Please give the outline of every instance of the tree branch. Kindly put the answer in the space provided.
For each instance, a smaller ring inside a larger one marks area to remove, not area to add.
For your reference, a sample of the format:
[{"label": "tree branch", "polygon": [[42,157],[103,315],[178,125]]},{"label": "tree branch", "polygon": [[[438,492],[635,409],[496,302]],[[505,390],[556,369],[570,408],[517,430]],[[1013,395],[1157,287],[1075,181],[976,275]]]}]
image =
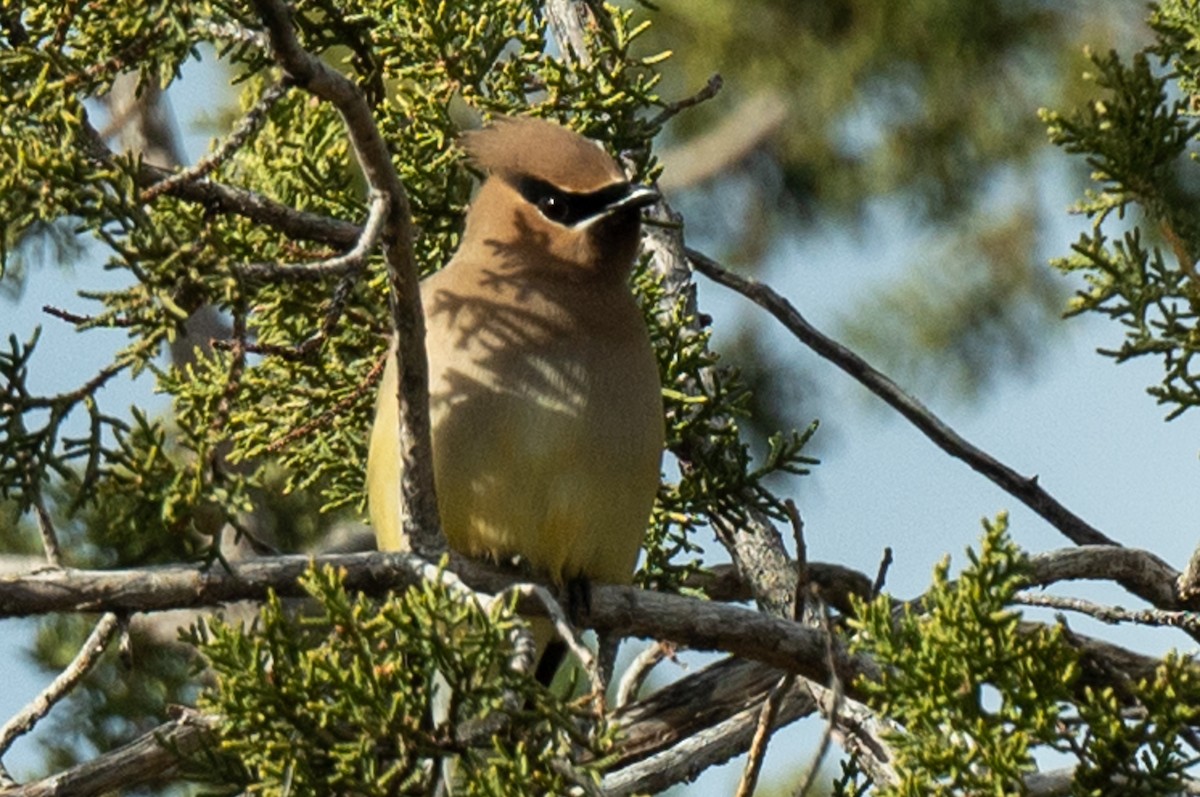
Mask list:
[{"label": "tree branch", "polygon": [[365,95],[358,86],[304,49],[297,37],[287,5],[281,0],[255,0],[255,5],[267,29],[274,58],[297,84],[335,107],[343,119],[354,154],[371,189],[386,198],[388,211],[381,238],[388,269],[391,312],[398,380],[399,436],[402,471],[400,490],[404,531],[414,550],[432,557],[446,550],[446,541],[441,531],[433,475],[433,459],[430,432],[428,381],[424,320],[418,284],[417,268],[413,255],[411,214],[407,194],[393,163],[391,154],[377,127]]},{"label": "tree branch", "polygon": [[107,613],[99,621],[70,664],[28,705],[0,728],[0,758],[2,758],[15,740],[33,728],[59,700],[66,696],[97,662],[118,628],[118,617],[112,613]]},{"label": "tree branch", "polygon": [[181,718],[166,723],[123,746],[78,766],[34,782],[0,791],[0,797],[96,797],[167,778],[177,769],[181,756],[197,751],[216,727],[218,720],[187,709]]},{"label": "tree branch", "polygon": [[689,249],[687,256],[696,269],[714,281],[741,294],[769,312],[802,342],[820,356],[832,362],[904,416],[946,453],[963,461],[1033,510],[1077,545],[1118,545],[1114,541],[1071,512],[1040,486],[1036,477],[1024,477],[964,439],[916,399],[905,392],[894,382],[856,354],[817,330],[785,299],[766,285],[728,272],[702,253]]},{"label": "tree branch", "polygon": [[[608,632],[670,640],[698,650],[726,650],[740,656],[683,679],[616,713],[625,739],[605,785],[615,794],[633,793],[655,784],[667,785],[745,750],[753,737],[762,700],[784,673],[793,672],[818,683],[829,683],[835,670],[852,698],[857,677],[877,677],[872,662],[838,653],[829,643],[829,633],[739,607],[622,587],[595,585],[590,619],[595,627]],[[453,572],[444,570],[413,554],[361,553],[307,557],[298,555],[255,559],[205,571],[184,565],[111,572],[51,570],[0,579],[0,617],[64,611],[156,612],[179,607],[211,606],[242,599],[261,600],[270,588],[285,596],[302,595],[295,581],[310,565],[340,568],[347,587],[377,595],[455,573],[469,589],[494,596],[524,578],[464,559],[452,559]],[[1117,679],[1151,677],[1158,660],[1073,633],[1071,641],[1081,650],[1081,685],[1101,687]],[[870,717],[846,712],[836,716],[838,742],[871,751],[876,748]],[[807,692],[786,697],[775,720],[776,727],[812,712],[816,704]],[[540,599],[523,599],[517,610],[529,615],[545,612]],[[809,562],[810,577],[819,577],[824,565]],[[886,749],[879,763],[881,776],[887,773]]]},{"label": "tree branch", "polygon": [[195,166],[178,171],[171,176],[143,190],[141,197],[142,202],[148,203],[158,196],[169,191],[179,184],[196,180],[205,177],[234,155],[265,122],[271,109],[277,101],[287,93],[288,88],[285,84],[277,83],[267,88],[260,99],[238,123],[227,139],[212,153],[198,161]]},{"label": "tree branch", "polygon": [[[758,726],[762,704],[784,673],[768,665],[728,658],[664,688],[618,713],[615,720],[622,737],[620,757],[603,779],[604,794],[614,797],[660,791],[671,785],[690,780],[709,767],[725,762],[748,749]],[[807,692],[795,686],[782,694],[771,727],[780,728],[815,711],[816,705]]]},{"label": "tree branch", "polygon": [[354,274],[362,271],[370,253],[379,243],[388,214],[389,202],[386,195],[373,191],[368,201],[369,209],[367,219],[354,246],[343,254],[317,262],[298,264],[286,264],[274,262],[250,263],[241,266],[236,269],[243,277],[254,280],[300,282]]},{"label": "tree branch", "polygon": [[[297,210],[257,193],[240,188],[217,183],[207,179],[199,179],[173,184],[164,191],[167,195],[203,206],[217,212],[237,215],[279,231],[291,239],[318,242],[341,248],[353,246],[361,234],[359,225],[313,213]],[[109,164],[114,156],[97,131],[84,119],[82,133],[83,145],[91,159]],[[172,178],[177,173],[142,161],[135,175],[138,186],[146,190]]]},{"label": "tree branch", "polygon": [[[216,605],[239,600],[264,600],[270,589],[282,596],[304,596],[296,580],[311,566],[331,566],[344,571],[346,588],[375,595],[415,586],[425,579],[438,578],[439,568],[417,555],[405,553],[369,553],[309,557],[298,555],[261,558],[206,570],[180,565],[113,571],[54,570],[0,579],[0,618],[50,613],[107,611],[133,613]],[[828,683],[831,675],[826,660],[826,633],[740,607],[620,586],[594,585],[589,625],[598,631],[669,640],[697,650],[725,651]],[[452,555],[451,568],[471,590],[494,595],[528,578]],[[842,654],[838,659],[839,677],[848,685],[861,676],[872,677],[876,667],[867,660]],[[526,596],[517,603],[521,614],[545,616],[546,611],[540,600]]]},{"label": "tree branch", "polygon": [[[765,513],[754,506],[754,496],[746,496],[746,512],[734,522],[718,517],[710,518],[719,540],[729,552],[740,577],[749,587],[756,602],[768,612],[779,617],[790,617],[796,591],[796,570],[787,553],[782,536]],[[684,315],[693,319],[689,332],[702,334],[700,315],[696,310],[695,286],[687,260],[682,233],[682,218],[663,201],[651,208],[650,218],[657,223],[646,228],[643,237],[643,248],[651,254],[651,268],[661,275],[664,291],[662,312],[670,312],[682,299],[686,306]],[[681,449],[702,450],[714,444],[708,439],[691,439]],[[688,450],[674,450],[682,469],[694,468]],[[701,379],[713,378],[711,373],[703,373]]]},{"label": "tree branch", "polygon": [[1129,623],[1159,627],[1164,626],[1181,628],[1194,637],[1200,634],[1200,618],[1192,611],[1168,611],[1152,609],[1137,611],[1131,611],[1118,606],[1109,606],[1078,598],[1035,593],[1022,591],[1013,595],[1014,602],[1024,605],[1078,612],[1109,624]]},{"label": "tree branch", "polygon": [[[1063,549],[1034,555],[1029,558],[1030,585],[1043,586],[1062,581],[1077,580],[1103,580],[1116,582],[1134,595],[1145,600],[1158,609],[1170,612],[1196,609],[1200,596],[1191,596],[1186,600],[1178,595],[1179,573],[1154,553],[1146,550],[1125,548],[1121,546],[1087,546],[1077,549]],[[1200,639],[1200,634],[1192,633],[1193,638]]]}]

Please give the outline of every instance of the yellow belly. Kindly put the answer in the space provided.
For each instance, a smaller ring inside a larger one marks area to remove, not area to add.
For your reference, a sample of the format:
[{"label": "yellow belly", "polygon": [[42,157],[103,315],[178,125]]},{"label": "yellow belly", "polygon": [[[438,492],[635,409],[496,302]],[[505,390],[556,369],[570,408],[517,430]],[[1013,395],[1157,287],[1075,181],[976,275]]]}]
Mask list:
[{"label": "yellow belly", "polygon": [[[560,583],[577,575],[607,583],[627,583],[634,569],[658,485],[663,433],[661,398],[655,360],[631,296],[624,295],[616,310],[634,314],[629,325],[640,333],[609,341],[589,336],[566,342],[547,320],[509,308],[502,314],[479,301],[450,303],[437,290],[426,286],[431,415],[436,485],[443,529],[451,546],[466,555],[503,561],[519,556],[535,571]],[[368,484],[371,518],[382,550],[405,550],[399,515],[400,464],[396,441],[395,374],[389,361],[382,383],[368,462]],[[439,299],[457,314],[440,310]]]}]

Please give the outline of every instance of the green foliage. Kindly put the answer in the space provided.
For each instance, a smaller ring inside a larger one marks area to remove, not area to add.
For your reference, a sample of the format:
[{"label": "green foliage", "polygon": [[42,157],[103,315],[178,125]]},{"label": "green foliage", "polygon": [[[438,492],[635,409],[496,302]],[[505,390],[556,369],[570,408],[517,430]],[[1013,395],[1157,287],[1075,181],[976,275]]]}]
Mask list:
[{"label": "green foliage", "polygon": [[[1022,625],[1020,613],[1011,607],[1013,595],[1024,586],[1024,555],[1007,535],[1007,517],[987,523],[979,553],[968,550],[969,564],[955,581],[948,578],[949,561],[938,564],[930,590],[917,602],[896,607],[886,594],[868,603],[857,602],[853,649],[870,654],[883,669],[879,682],[860,682],[873,707],[897,725],[889,737],[900,782],[880,795],[1021,794],[1021,779],[1034,770],[1035,753],[1052,749],[1078,760],[1072,794],[1081,797],[1107,796],[1118,783],[1122,794],[1161,797],[1177,793],[1187,769],[1200,761],[1186,740],[1200,712],[1200,674],[1193,659],[1171,654],[1160,663],[1152,679],[1099,690],[1080,683],[1081,661],[1060,626]],[[860,787],[853,761],[838,787],[847,795]]]},{"label": "green foliage", "polygon": [[816,422],[802,433],[773,434],[761,463],[756,467],[737,421],[748,416],[752,395],[736,370],[718,364],[719,358],[709,347],[711,333],[689,312],[686,294],[668,299],[660,277],[644,267],[635,274],[635,287],[647,311],[646,320],[658,358],[666,413],[667,448],[680,459],[680,480],[662,482],[645,545],[646,556],[638,580],[658,590],[671,590],[700,565],[694,555],[701,550],[692,538],[697,530],[718,516],[739,524],[751,508],[781,519],[785,517],[781,503],[764,483],[778,473],[805,474],[816,461],[802,452],[817,428]]},{"label": "green foliage", "polygon": [[[348,793],[367,795],[425,794],[441,760],[453,756],[465,795],[565,794],[577,779],[592,779],[591,765],[572,767],[581,749],[597,755],[606,743],[603,731],[584,732],[586,716],[565,706],[529,677],[512,670],[508,638],[518,622],[507,605],[499,602],[487,609],[435,582],[378,603],[345,593],[338,574],[329,568],[309,573],[302,583],[319,605],[315,614],[302,614],[273,597],[262,609],[252,634],[217,620],[198,627],[192,634],[216,676],[216,684],[201,697],[200,706],[223,717],[218,750],[236,758],[245,768],[247,793],[309,795]],[[441,709],[447,713],[441,723],[430,720]],[[561,767],[545,766],[550,759],[563,762]]]},{"label": "green foliage", "polygon": [[[79,329],[120,327],[133,342],[98,379],[63,397],[29,397],[23,385],[32,350],[17,345],[1,365],[11,399],[2,405],[13,448],[0,445],[0,490],[21,500],[49,477],[77,478],[69,459],[85,462],[74,501],[108,499],[123,507],[96,541],[106,546],[126,534],[147,550],[194,556],[215,543],[214,531],[251,510],[263,489],[273,492],[282,471],[285,492],[319,494],[325,511],[361,505],[367,423],[387,331],[385,268],[376,258],[362,271],[316,280],[246,278],[243,265],[266,262],[301,264],[334,255],[325,245],[287,238],[267,226],[165,195],[147,197],[136,157],[106,155],[86,125],[79,99],[109,86],[117,71],[135,58],[145,79],[166,84],[194,48],[155,33],[165,25],[185,40],[214,44],[241,85],[241,112],[253,110],[278,77],[265,53],[236,31],[258,25],[254,13],[235,3],[184,6],[137,29],[138,43],[122,60],[96,59],[82,84],[73,76],[103,31],[56,33],[54,15],[27,14],[9,29],[5,96],[25,109],[11,122],[29,129],[0,143],[0,169],[15,191],[0,194],[0,214],[13,220],[6,233],[26,243],[52,224],[69,221],[95,237],[109,252],[108,267],[130,275],[127,287],[85,295],[101,309],[76,323]],[[644,57],[631,52],[647,29],[631,9],[608,9],[588,35],[585,56],[569,64],[547,54],[541,4],[476,0],[468,3],[359,3],[351,14],[328,2],[300,3],[294,17],[303,42],[358,81],[368,96],[412,201],[418,262],[424,273],[444,265],[457,245],[471,181],[453,144],[464,115],[528,112],[560,119],[623,154],[639,179],[658,172],[648,143],[657,130],[644,111],[662,103],[654,93],[662,54]],[[809,461],[800,452],[808,434],[774,438],[762,464],[755,467],[732,419],[745,414],[749,395],[734,373],[714,368],[707,337],[683,330],[684,312],[658,319],[660,292],[644,274],[637,283],[659,349],[672,419],[672,449],[690,457],[680,484],[665,486],[651,536],[648,571],[662,584],[674,581],[672,560],[695,551],[687,536],[713,512],[733,513],[746,496],[777,515],[777,503],[761,483],[772,472],[800,472]],[[322,216],[357,219],[365,213],[364,189],[339,118],[333,109],[292,88],[272,103],[246,143],[213,170],[210,177]],[[123,370],[154,368],[159,389],[174,399],[171,425],[136,415],[131,422],[104,414],[95,395],[100,385]],[[186,321],[203,307],[216,307],[229,329],[225,337],[166,367],[155,362],[165,344],[180,341]],[[81,404],[91,415],[91,436],[63,445],[61,421]],[[28,433],[23,426],[41,406],[53,409],[46,421]],[[71,59],[49,58],[55,47],[72,48]],[[71,129],[48,128],[50,117]]]},{"label": "green foliage", "polygon": [[[1180,793],[1189,769],[1200,762],[1200,758],[1187,740],[1200,714],[1200,677],[1191,658],[1171,653],[1160,663],[1152,680],[1131,684],[1129,694],[1119,695],[1110,686],[1098,691],[1088,688],[1078,707],[1079,715],[1089,730],[1078,749],[1081,763],[1072,792],[1079,797],[1101,797],[1110,793],[1114,783],[1120,784],[1122,794],[1132,797],[1156,797]],[[1131,701],[1145,710],[1132,719],[1123,718],[1122,711]]]},{"label": "green foliage", "polygon": [[[1121,347],[1103,352],[1119,361],[1147,355],[1161,357],[1165,371],[1162,383],[1147,391],[1169,407],[1171,418],[1200,403],[1200,386],[1192,360],[1198,348],[1197,309],[1200,296],[1195,265],[1200,246],[1200,214],[1196,210],[1199,191],[1193,157],[1184,157],[1200,130],[1191,101],[1179,92],[1191,92],[1198,80],[1197,43],[1190,34],[1200,23],[1200,10],[1194,3],[1170,2],[1156,6],[1150,17],[1158,42],[1133,56],[1129,64],[1114,52],[1092,55],[1093,70],[1088,76],[1099,91],[1086,105],[1068,113],[1042,111],[1052,142],[1087,159],[1095,186],[1075,208],[1092,220],[1091,229],[1073,245],[1073,255],[1054,261],[1060,270],[1082,273],[1088,285],[1071,300],[1070,313],[1097,312],[1119,321],[1127,329]],[[1171,66],[1170,72],[1152,65],[1154,57]]]},{"label": "green foliage", "polygon": [[1062,644],[1058,630],[1022,631],[1019,613],[1006,606],[1022,583],[1022,553],[1007,537],[1007,518],[987,523],[980,552],[968,551],[971,563],[954,582],[948,578],[949,560],[936,567],[932,586],[922,599],[920,607],[906,606],[894,617],[889,596],[859,606],[855,647],[872,654],[883,669],[880,681],[862,684],[873,705],[905,729],[889,738],[895,750],[901,782],[889,793],[900,795],[1005,794],[1017,790],[1019,779],[1033,769],[1032,751],[1036,744],[1048,744],[1057,737],[1061,702],[1066,700],[1078,671],[1069,648]]}]

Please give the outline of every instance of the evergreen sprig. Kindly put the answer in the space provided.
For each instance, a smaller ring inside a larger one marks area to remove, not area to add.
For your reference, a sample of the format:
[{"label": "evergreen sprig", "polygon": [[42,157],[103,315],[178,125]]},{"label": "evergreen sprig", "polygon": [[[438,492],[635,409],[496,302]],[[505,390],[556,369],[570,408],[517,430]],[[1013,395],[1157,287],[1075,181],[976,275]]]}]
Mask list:
[{"label": "evergreen sprig", "polygon": [[1127,690],[1097,689],[1081,682],[1080,652],[1072,646],[1064,626],[1025,625],[1011,598],[1026,585],[1024,554],[1008,536],[1005,514],[992,521],[986,521],[980,551],[968,550],[969,563],[954,581],[949,578],[949,559],[936,566],[932,585],[919,602],[898,606],[885,594],[868,603],[856,600],[851,648],[871,655],[882,667],[879,681],[859,683],[874,708],[897,724],[888,739],[895,752],[898,783],[877,793],[898,796],[1022,793],[1025,776],[1035,770],[1035,755],[1052,750],[1077,759],[1072,795],[1094,797],[1115,793],[1160,797],[1177,793],[1188,768],[1200,761],[1186,739],[1200,709],[1200,675],[1190,657],[1168,654],[1150,679],[1129,683]]},{"label": "evergreen sprig", "polygon": [[[508,638],[517,620],[504,602],[487,609],[435,582],[380,602],[345,592],[337,573],[328,568],[309,572],[303,583],[318,605],[316,613],[300,613],[273,597],[261,610],[253,632],[216,620],[196,627],[191,634],[216,676],[216,686],[202,697],[200,706],[225,718],[219,749],[245,767],[247,793],[310,795],[349,793],[368,795],[426,794],[444,759],[454,760],[456,792],[471,795],[567,794],[577,780],[589,780],[608,740],[602,729],[590,734],[580,729],[585,715],[568,707],[526,675],[512,670]],[[573,766],[581,747],[591,751],[592,765]],[[561,761],[561,767],[529,766],[529,761]]]},{"label": "evergreen sprig", "polygon": [[1200,373],[1193,362],[1198,343],[1197,326],[1200,298],[1196,261],[1200,251],[1200,213],[1196,212],[1197,184],[1194,159],[1188,155],[1200,131],[1190,99],[1200,74],[1195,41],[1190,32],[1200,27],[1200,10],[1191,2],[1165,2],[1154,7],[1150,22],[1158,34],[1157,43],[1134,55],[1128,63],[1116,53],[1090,54],[1094,70],[1088,75],[1099,94],[1086,105],[1068,113],[1041,111],[1052,142],[1087,159],[1094,185],[1075,209],[1092,220],[1091,229],[1072,246],[1073,254],[1053,261],[1060,270],[1082,274],[1088,285],[1071,300],[1068,313],[1099,312],[1120,322],[1126,331],[1121,347],[1102,351],[1118,361],[1150,355],[1163,359],[1163,382],[1147,389],[1160,403],[1170,406],[1169,419],[1200,403]]}]

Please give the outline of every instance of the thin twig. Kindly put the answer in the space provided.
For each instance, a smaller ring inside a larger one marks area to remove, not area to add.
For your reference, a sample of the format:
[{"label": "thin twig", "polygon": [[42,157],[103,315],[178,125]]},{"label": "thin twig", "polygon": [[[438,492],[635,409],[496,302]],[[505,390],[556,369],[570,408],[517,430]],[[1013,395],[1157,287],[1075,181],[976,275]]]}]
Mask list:
[{"label": "thin twig", "polygon": [[181,184],[204,178],[235,154],[264,124],[272,107],[287,93],[289,87],[283,83],[277,83],[267,88],[260,99],[237,124],[223,143],[211,154],[201,159],[192,167],[179,171],[144,189],[140,198],[142,202],[147,203]]},{"label": "thin twig", "polygon": [[387,198],[387,213],[380,239],[388,268],[389,298],[397,374],[398,436],[402,464],[399,488],[404,534],[416,551],[435,558],[446,550],[446,540],[441,531],[434,480],[429,412],[428,365],[425,347],[425,328],[413,248],[413,233],[409,199],[363,91],[359,86],[305,49],[299,41],[287,4],[281,0],[255,0],[254,4],[267,29],[274,58],[297,85],[333,105],[342,117],[355,158],[370,189]]},{"label": "thin twig", "polygon": [[603,695],[605,690],[596,659],[580,638],[578,632],[568,620],[560,604],[546,587],[530,583],[522,583],[513,585],[493,598],[493,602],[507,600],[512,594],[538,600],[543,606],[560,639],[564,642],[572,654],[577,658],[587,674],[594,694]]},{"label": "thin twig", "polygon": [[1194,635],[1200,632],[1200,615],[1190,611],[1171,611],[1156,609],[1149,609],[1133,611],[1117,606],[1108,606],[1077,598],[1065,597],[1026,591],[1020,591],[1013,595],[1013,602],[1024,605],[1072,611],[1087,615],[1108,624],[1132,623],[1141,625],[1160,627],[1164,626],[1180,628]]},{"label": "thin twig", "polygon": [[136,323],[133,319],[117,316],[101,319],[95,316],[83,315],[76,314],[61,308],[43,304],[42,311],[50,315],[78,326],[89,324],[95,324],[107,327],[131,327]]},{"label": "thin twig", "polygon": [[133,365],[134,359],[131,358],[112,363],[103,368],[91,379],[76,389],[69,392],[47,397],[29,397],[21,403],[25,409],[47,409],[68,407],[80,401],[93,394],[119,373]]},{"label": "thin twig", "polygon": [[47,560],[50,566],[56,568],[62,568],[61,550],[50,514],[46,507],[41,491],[40,485],[35,485],[33,492],[34,496],[33,507]]},{"label": "thin twig", "polygon": [[1172,611],[1197,608],[1195,598],[1186,601],[1180,599],[1175,590],[1179,574],[1173,567],[1151,551],[1117,546],[1085,546],[1038,553],[1029,557],[1029,586],[1046,586],[1053,583],[1074,580],[1106,580],[1118,583],[1131,593],[1157,608]]},{"label": "thin twig", "polygon": [[723,77],[719,74],[713,74],[708,80],[703,88],[691,96],[665,105],[660,113],[651,119],[649,123],[650,128],[659,127],[681,112],[711,99],[723,88]]},{"label": "thin twig", "polygon": [[279,357],[291,361],[302,361],[311,357],[333,335],[343,314],[354,287],[358,281],[358,273],[350,273],[343,277],[335,289],[326,307],[320,327],[314,332],[298,344],[286,345],[259,343],[247,341],[243,342],[230,339],[210,339],[209,343],[214,349],[231,350],[241,345],[246,353]]},{"label": "thin twig", "polygon": [[657,664],[667,658],[675,659],[676,647],[668,642],[656,641],[638,654],[627,667],[618,685],[615,706],[618,710],[633,702],[637,697],[643,684]]},{"label": "thin twig", "polygon": [[794,501],[789,498],[784,501],[784,508],[792,527],[794,540],[796,548],[796,584],[793,597],[792,619],[798,620],[803,617],[809,581],[807,554],[807,547],[804,535],[804,524]]},{"label": "thin twig", "polygon": [[1114,541],[1070,511],[1040,486],[1036,476],[1026,478],[961,437],[916,399],[905,392],[893,381],[854,353],[812,326],[788,301],[766,285],[728,272],[712,259],[690,248],[687,255],[695,268],[714,281],[739,293],[765,309],[814,352],[836,365],[890,405],[947,453],[961,460],[1028,506],[1077,545],[1117,545]]},{"label": "thin twig", "polygon": [[117,613],[106,613],[99,621],[70,664],[31,702],[0,728],[0,758],[6,753],[16,739],[33,729],[55,704],[68,694],[96,663],[119,626]]},{"label": "thin twig", "polygon": [[775,720],[784,697],[789,693],[795,681],[795,675],[787,674],[781,678],[768,695],[762,706],[753,738],[747,756],[747,760],[734,797],[752,797],[757,786],[767,746],[775,724]]},{"label": "thin twig", "polygon": [[871,597],[874,598],[880,594],[886,582],[887,575],[890,567],[893,562],[893,549],[889,546],[885,546],[875,579],[872,585],[871,592]]},{"label": "thin twig", "polygon": [[[834,732],[839,723],[839,718],[844,692],[841,680],[837,675],[837,671],[834,667],[831,671],[831,684],[827,691],[830,696],[828,703],[814,695],[819,709],[827,718],[824,732],[807,770],[805,779],[797,793],[797,797],[806,797],[815,782],[817,774],[831,744]],[[829,662],[835,662],[837,657],[834,648],[835,635],[827,606],[821,602],[817,612],[827,639],[826,657]]]},{"label": "thin twig", "polygon": [[97,797],[160,780],[178,767],[182,757],[198,750],[219,724],[219,718],[203,715],[193,710],[185,710],[180,718],[163,724],[123,746],[77,766],[5,792],[5,797],[57,797],[64,795],[75,797]]},{"label": "thin twig", "polygon": [[373,191],[369,199],[369,212],[361,233],[353,248],[343,254],[319,261],[301,264],[286,264],[275,262],[265,262],[245,264],[236,267],[237,272],[244,278],[259,281],[276,281],[297,282],[318,281],[330,277],[354,274],[362,270],[370,253],[378,244],[388,217],[389,201],[385,194]]},{"label": "thin twig", "polygon": [[360,400],[364,394],[370,390],[379,379],[387,360],[387,350],[379,356],[366,376],[353,391],[327,410],[309,422],[290,430],[285,434],[269,443],[265,449],[267,453],[276,453],[295,440],[303,437],[315,430],[325,427],[332,419],[344,414],[347,410]]},{"label": "thin twig", "polygon": [[[340,247],[352,246],[361,235],[361,228],[356,224],[310,212],[300,211],[257,193],[241,188],[220,184],[206,178],[174,185],[167,193],[182,200],[201,205],[210,212],[238,215],[280,232],[294,240],[314,241]],[[88,158],[112,166],[114,155],[96,130],[85,118],[82,124],[82,144]],[[141,161],[136,174],[138,186],[149,187],[171,177],[175,172]]]},{"label": "thin twig", "polygon": [[[672,785],[692,780],[701,772],[726,762],[748,750],[757,731],[762,701],[779,679],[779,671],[746,662],[729,659],[667,687],[630,708],[639,718],[632,727],[618,720],[618,731],[632,743],[627,755],[604,776],[604,794],[615,797],[660,793]],[[815,707],[808,693],[795,688],[786,693],[775,718],[777,727],[783,727],[814,712]],[[750,706],[744,700],[747,688],[753,689],[758,696]],[[762,689],[756,689],[746,681],[755,682],[765,677]],[[658,700],[663,693],[672,694],[663,703]],[[715,700],[719,712],[709,714]],[[710,675],[722,679],[712,682]],[[689,678],[699,682],[688,685]]]},{"label": "thin twig", "polygon": [[[781,677],[764,700],[735,797],[752,797],[757,785],[769,740],[775,725],[775,720],[784,697],[791,692],[796,680],[794,674],[788,673]],[[798,620],[803,616],[808,589],[807,548],[803,532],[803,522],[794,501],[787,499],[783,504],[792,527],[796,550],[796,581],[792,601],[791,620]]]}]

